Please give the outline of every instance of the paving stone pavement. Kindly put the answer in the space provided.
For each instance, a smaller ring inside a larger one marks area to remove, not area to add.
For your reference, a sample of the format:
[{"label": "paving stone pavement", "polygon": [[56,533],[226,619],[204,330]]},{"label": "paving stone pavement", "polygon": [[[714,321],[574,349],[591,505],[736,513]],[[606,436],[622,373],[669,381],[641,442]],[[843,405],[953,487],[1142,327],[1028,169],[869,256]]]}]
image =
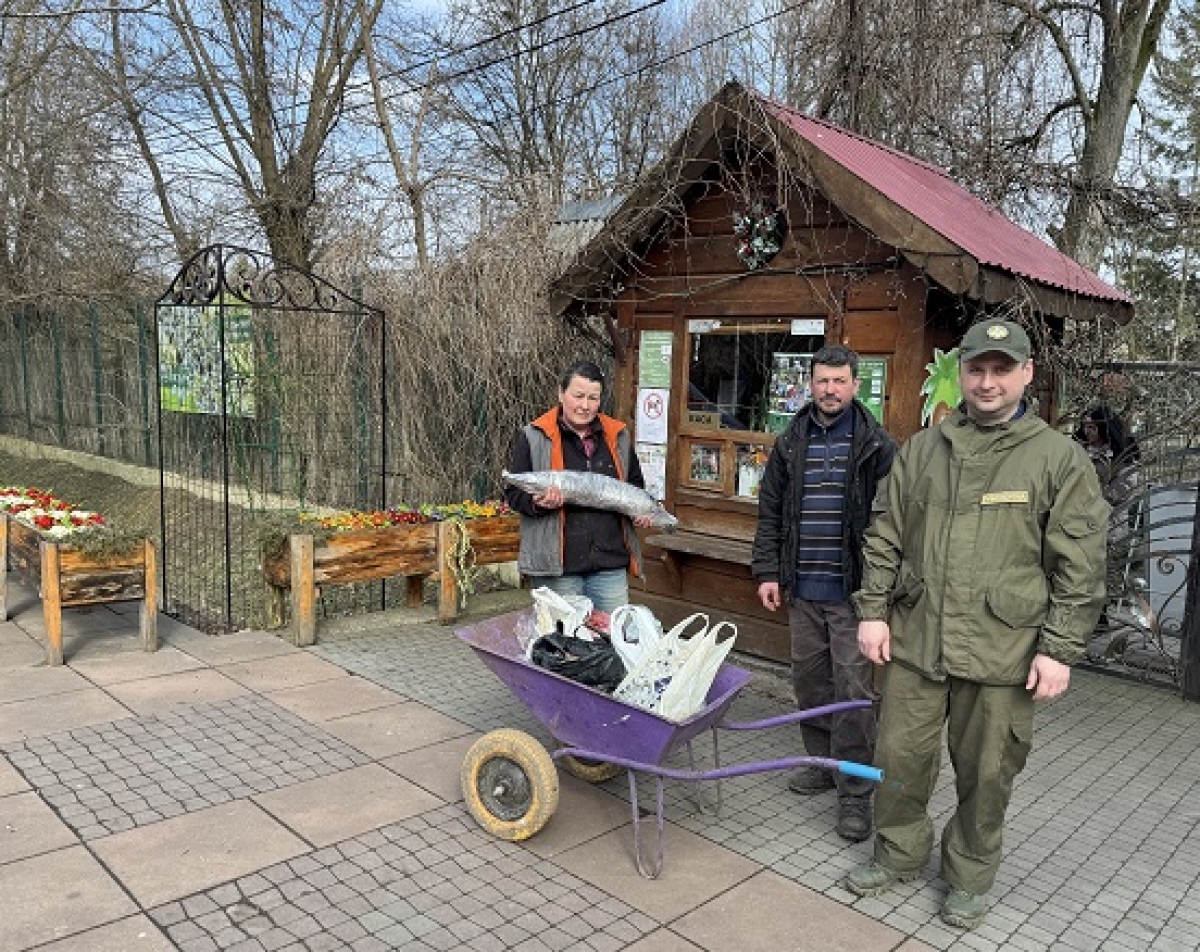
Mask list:
[{"label": "paving stone pavement", "polygon": [[255,695],[207,705],[198,705],[183,713],[118,722],[0,747],[7,759],[80,839],[88,840],[369,763],[370,758],[269,701]]},{"label": "paving stone pavement", "polygon": [[[1159,689],[1079,671],[1071,693],[1039,714],[1034,753],[1014,792],[1004,864],[985,926],[971,934],[946,929],[936,916],[943,888],[933,864],[926,877],[873,900],[857,900],[837,885],[842,873],[868,856],[867,844],[848,844],[833,835],[834,796],[796,797],[778,772],[724,781],[716,817],[717,784],[667,784],[666,868],[654,883],[640,878],[633,866],[628,790],[623,777],[597,788],[563,777],[559,810],[544,831],[522,845],[497,840],[474,825],[457,794],[457,764],[477,733],[501,727],[525,728],[549,744],[552,738],[453,634],[422,609],[322,622],[316,647],[299,651],[269,632],[208,637],[162,618],[164,645],[155,655],[136,650],[136,614],[99,608],[72,614],[64,669],[38,666],[40,619],[36,596],[15,586],[11,622],[0,623],[0,950],[249,950],[299,949],[751,950],[1171,950],[1200,948],[1200,708]],[[721,735],[723,762],[776,759],[798,751],[798,730],[788,729]],[[741,720],[788,710],[785,682],[768,671],[741,694],[731,714]],[[465,623],[519,603],[521,592],[476,598]],[[932,804],[939,826],[953,807],[952,778],[946,770]],[[652,804],[653,783],[642,778],[638,796]],[[710,747],[696,744],[701,762],[711,761]]]},{"label": "paving stone pavement", "polygon": [[[788,791],[781,774],[765,773],[722,782],[721,818],[702,813],[693,799],[712,795],[677,784],[668,786],[667,815],[675,823],[938,949],[1056,949],[1153,950],[1200,949],[1200,706],[1186,703],[1167,690],[1080,670],[1068,695],[1039,712],[1029,764],[1017,780],[1006,829],[1006,854],[984,926],[968,935],[943,925],[937,914],[946,885],[938,878],[937,850],[927,876],[874,899],[858,899],[839,886],[843,874],[869,857],[869,844],[848,844],[831,833],[837,808],[834,794],[800,798]],[[413,630],[402,642],[360,620],[337,624],[314,650],[323,657],[466,721],[480,730],[517,726],[549,742],[547,733],[462,644],[445,640],[438,631]],[[797,729],[721,734],[721,760],[726,763],[774,760],[801,752]],[[782,675],[768,690],[747,688],[729,715],[739,721],[767,717],[789,709]],[[952,773],[946,763],[929,808],[938,830],[949,819],[955,804]],[[614,795],[626,797],[624,777],[605,785]],[[643,805],[654,795],[650,782],[639,782]],[[414,655],[425,662],[418,670],[405,660]]]}]

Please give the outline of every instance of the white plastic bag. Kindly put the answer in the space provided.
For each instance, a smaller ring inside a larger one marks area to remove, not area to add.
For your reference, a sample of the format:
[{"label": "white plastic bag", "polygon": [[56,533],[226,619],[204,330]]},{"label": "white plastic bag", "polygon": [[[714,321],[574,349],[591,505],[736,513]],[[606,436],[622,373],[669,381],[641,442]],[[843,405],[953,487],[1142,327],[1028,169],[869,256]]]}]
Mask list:
[{"label": "white plastic bag", "polygon": [[538,631],[541,635],[554,634],[560,622],[565,635],[575,635],[593,609],[593,603],[587,597],[578,595],[562,595],[543,585],[532,590],[531,594],[533,599]]},{"label": "white plastic bag", "polygon": [[[657,713],[670,720],[682,722],[701,709],[718,672],[734,643],[737,632],[736,626],[723,620],[681,646],[682,663],[662,692],[658,702]],[[724,627],[732,628],[732,634],[722,642],[718,642],[718,633]]]},{"label": "white plastic bag", "polygon": [[523,656],[529,659],[533,643],[541,636],[537,626],[536,611],[532,608],[520,614],[516,621],[514,628],[514,633]]},{"label": "white plastic bag", "polygon": [[614,609],[610,616],[609,633],[612,644],[628,671],[634,670],[644,657],[653,650],[663,635],[662,624],[647,607],[638,605],[621,605]]},{"label": "white plastic bag", "polygon": [[650,711],[657,711],[662,694],[686,659],[682,634],[697,620],[701,621],[700,635],[708,629],[708,615],[701,613],[695,613],[683,620],[659,638],[652,651],[644,655],[612,694],[615,698]]}]

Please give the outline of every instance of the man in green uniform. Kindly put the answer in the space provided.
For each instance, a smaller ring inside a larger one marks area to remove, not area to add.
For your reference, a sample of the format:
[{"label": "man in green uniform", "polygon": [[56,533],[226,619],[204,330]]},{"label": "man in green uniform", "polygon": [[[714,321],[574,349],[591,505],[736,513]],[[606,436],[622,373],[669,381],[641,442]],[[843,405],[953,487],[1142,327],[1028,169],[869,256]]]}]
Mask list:
[{"label": "man in green uniform", "polygon": [[874,859],[848,874],[843,885],[858,896],[872,896],[917,877],[931,853],[935,833],[926,808],[938,775],[943,724],[956,777],[957,809],[941,836],[942,876],[950,887],[940,912],[947,924],[970,929],[981,923],[1001,858],[1003,821],[1016,775],[1024,766],[1032,738],[1034,702],[1059,696],[1069,685],[1070,666],[1079,660],[1104,603],[1105,533],[1109,513],[1092,466],[1075,442],[1047,426],[1023,397],[1033,375],[1029,337],[1015,322],[991,320],[970,327],[959,348],[963,405],[939,424],[912,437],[902,448],[875,501],[873,521],[865,536],[863,585],[854,595],[860,650],[876,665],[885,665],[876,760],[885,777],[876,794]]}]

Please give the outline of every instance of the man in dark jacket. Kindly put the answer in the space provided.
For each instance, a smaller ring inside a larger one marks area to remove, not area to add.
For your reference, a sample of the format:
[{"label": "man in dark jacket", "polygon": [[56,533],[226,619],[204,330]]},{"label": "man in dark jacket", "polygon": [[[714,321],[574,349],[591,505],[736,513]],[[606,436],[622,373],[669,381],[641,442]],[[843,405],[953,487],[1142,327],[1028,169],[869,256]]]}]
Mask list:
[{"label": "man in dark jacket", "polygon": [[[890,469],[896,444],[856,396],[859,384],[857,353],[843,346],[833,344],[818,351],[812,359],[811,402],[796,415],[771,452],[759,490],[759,513],[752,563],[761,602],[771,612],[788,600],[793,683],[798,706],[805,709],[839,701],[874,698],[873,672],[856,643],[857,619],[847,599],[861,584],[863,539],[876,487]],[[802,734],[808,755],[872,763],[876,728],[874,710],[864,709],[803,723]],[[871,782],[804,767],[790,778],[789,788],[805,796],[837,787],[839,798],[837,833],[850,841],[862,841],[871,834]]]}]

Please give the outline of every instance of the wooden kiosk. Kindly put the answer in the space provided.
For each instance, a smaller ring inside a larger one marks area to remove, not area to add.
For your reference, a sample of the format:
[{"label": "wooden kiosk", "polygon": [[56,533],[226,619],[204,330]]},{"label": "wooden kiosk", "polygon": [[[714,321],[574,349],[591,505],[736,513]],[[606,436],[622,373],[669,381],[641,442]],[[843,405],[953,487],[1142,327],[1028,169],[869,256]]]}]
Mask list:
[{"label": "wooden kiosk", "polygon": [[[780,105],[731,82],[701,111],[671,153],[616,210],[556,284],[555,312],[576,321],[604,323],[616,357],[615,413],[632,426],[649,487],[681,521],[678,533],[644,535],[646,584],[634,582],[631,593],[669,624],[700,608],[739,625],[739,649],[784,662],[789,658],[786,615],[762,610],[748,565],[757,516],[757,482],[776,435],[805,401],[810,355],[827,343],[841,342],[860,353],[860,398],[901,441],[938,416],[921,391],[937,352],[951,351],[971,322],[1002,310],[1030,324],[1036,340],[1061,333],[1065,319],[1129,321],[1133,305],[1128,297],[959,187],[938,168]],[[1042,373],[1034,383],[1043,413],[1055,411],[1057,383]]]}]

